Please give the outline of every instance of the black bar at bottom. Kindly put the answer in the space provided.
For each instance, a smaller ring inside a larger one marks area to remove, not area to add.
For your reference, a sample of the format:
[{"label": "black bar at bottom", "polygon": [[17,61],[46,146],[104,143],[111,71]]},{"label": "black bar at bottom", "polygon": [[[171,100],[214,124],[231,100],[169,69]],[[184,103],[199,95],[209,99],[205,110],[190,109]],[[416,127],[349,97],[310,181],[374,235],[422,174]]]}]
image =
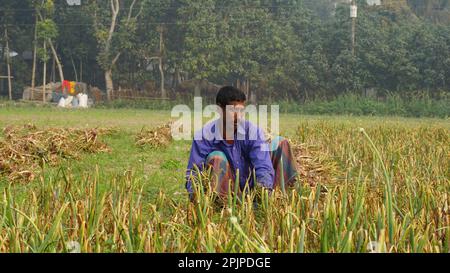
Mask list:
[{"label": "black bar at bottom", "polygon": [[60,272],[72,271],[83,272],[87,269],[92,269],[95,265],[102,273],[111,270],[127,273],[134,272],[136,268],[141,268],[140,272],[162,272],[166,273],[173,272],[295,272],[307,272],[306,269],[319,270],[329,267],[334,270],[340,269],[360,272],[370,270],[400,270],[415,269],[419,266],[426,266],[428,272],[434,267],[441,267],[446,268],[450,260],[450,254],[182,254],[178,254],[0,254],[0,262],[6,269],[9,262],[14,268],[31,266],[30,269]]}]

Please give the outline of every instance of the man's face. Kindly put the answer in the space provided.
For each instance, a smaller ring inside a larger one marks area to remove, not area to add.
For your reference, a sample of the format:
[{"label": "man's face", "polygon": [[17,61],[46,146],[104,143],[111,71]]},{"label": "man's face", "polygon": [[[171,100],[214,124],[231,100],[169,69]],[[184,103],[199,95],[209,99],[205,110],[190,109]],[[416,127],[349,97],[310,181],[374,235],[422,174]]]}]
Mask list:
[{"label": "man's face", "polygon": [[224,121],[224,125],[226,125],[228,129],[229,128],[233,128],[236,132],[239,121],[243,119],[245,116],[245,102],[237,101],[232,101],[228,106],[224,108],[222,107]]}]

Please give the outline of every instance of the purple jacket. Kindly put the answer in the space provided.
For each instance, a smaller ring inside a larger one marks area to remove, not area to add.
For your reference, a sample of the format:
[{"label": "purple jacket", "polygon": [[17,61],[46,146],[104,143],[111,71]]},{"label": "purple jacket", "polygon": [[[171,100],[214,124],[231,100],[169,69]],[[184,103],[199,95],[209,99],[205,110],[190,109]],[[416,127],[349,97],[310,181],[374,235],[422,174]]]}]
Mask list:
[{"label": "purple jacket", "polygon": [[[189,193],[193,192],[192,184],[189,178],[194,171],[195,164],[201,170],[205,163],[207,156],[214,151],[220,151],[225,154],[234,173],[239,168],[241,189],[244,187],[248,177],[252,174],[252,170],[255,169],[256,179],[261,186],[271,189],[273,188],[274,172],[269,150],[269,144],[266,143],[264,131],[248,121],[246,121],[239,125],[235,138],[234,144],[228,144],[223,138],[220,124],[221,120],[218,119],[205,125],[202,130],[196,132],[194,138],[191,149],[189,161],[186,174],[186,187]],[[255,185],[252,176],[248,185],[252,188]]]}]

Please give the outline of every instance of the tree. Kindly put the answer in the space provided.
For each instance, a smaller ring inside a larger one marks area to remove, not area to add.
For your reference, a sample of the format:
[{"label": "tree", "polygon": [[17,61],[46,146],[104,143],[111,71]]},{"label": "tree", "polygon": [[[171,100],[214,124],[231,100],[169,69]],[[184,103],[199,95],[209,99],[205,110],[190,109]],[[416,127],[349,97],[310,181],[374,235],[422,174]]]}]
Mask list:
[{"label": "tree", "polygon": [[251,102],[255,102],[256,96],[256,90],[260,81],[262,80],[262,69],[263,65],[268,60],[263,55],[265,54],[264,49],[266,46],[263,41],[267,32],[266,24],[271,20],[269,12],[262,3],[243,1],[228,1],[221,4],[219,12],[220,16],[220,20],[218,26],[218,37],[220,42],[220,46],[217,51],[216,58],[219,62],[216,71],[216,78],[222,77],[227,78],[232,82],[236,81],[236,85],[244,90],[247,94],[248,98]]},{"label": "tree", "polygon": [[38,1],[35,2],[36,8],[36,12],[39,19],[37,23],[37,38],[43,39],[45,45],[49,45],[55,61],[57,65],[59,73],[61,84],[64,80],[64,76],[63,67],[59,57],[58,56],[55,46],[53,42],[58,35],[58,27],[52,18],[51,18],[54,14],[55,8],[53,0],[43,0],[39,3]]},{"label": "tree", "polygon": [[[293,0],[287,1],[279,1],[279,5],[271,11],[274,15],[275,20],[281,27],[280,31],[284,32],[285,39],[287,42],[284,51],[280,52],[281,64],[284,70],[285,78],[282,82],[283,85],[278,84],[278,88],[282,90],[288,90],[289,98],[300,99],[309,99],[312,92],[315,91],[313,95],[322,89],[325,89],[328,81],[328,62],[324,46],[323,38],[325,35],[320,19],[324,10],[321,9],[318,16],[310,10],[313,3]],[[322,3],[320,6],[327,10],[328,6]],[[268,52],[269,56],[273,53]]]},{"label": "tree", "polygon": [[112,73],[117,62],[124,51],[132,47],[130,41],[136,33],[137,23],[142,11],[145,1],[143,0],[121,1],[117,0],[101,1],[90,0],[86,7],[88,12],[91,16],[93,23],[95,35],[100,52],[97,57],[97,61],[104,71],[107,95],[107,99],[111,101],[114,88]]},{"label": "tree", "polygon": [[214,69],[213,56],[212,52],[217,49],[218,44],[217,33],[217,15],[214,11],[215,5],[215,0],[206,0],[201,3],[199,1],[191,0],[182,0],[183,5],[178,11],[179,17],[178,22],[178,26],[183,29],[184,33],[183,62],[183,67],[188,71],[193,74],[195,79],[206,79]]},{"label": "tree", "polygon": [[46,88],[47,68],[47,63],[49,59],[48,49],[47,46],[49,39],[55,38],[57,35],[57,31],[56,26],[53,21],[48,19],[44,19],[46,20],[39,21],[37,27],[37,38],[42,41],[42,47],[37,49],[37,55],[43,63],[43,102],[47,101],[46,100]]},{"label": "tree", "polygon": [[85,68],[89,68],[94,65],[90,64],[86,65],[89,58],[95,61],[96,51],[96,41],[93,36],[88,34],[93,32],[92,27],[89,23],[89,15],[83,12],[82,8],[77,6],[69,7],[65,1],[59,1],[55,3],[55,13],[59,15],[54,18],[55,23],[59,26],[65,26],[59,28],[59,33],[57,42],[59,46],[62,58],[66,63],[65,75],[68,78],[75,79],[75,81],[83,81],[84,72]]},{"label": "tree", "polygon": [[2,56],[5,60],[7,72],[6,78],[8,83],[8,96],[9,100],[13,100],[12,91],[12,74],[11,53],[12,51],[10,47],[10,37],[8,33],[8,29],[9,29],[15,15],[14,8],[14,4],[7,1],[3,7],[5,13],[2,17],[0,24],[1,23],[3,27],[3,37],[2,52],[1,50]]},{"label": "tree", "polygon": [[[334,97],[344,92],[360,92],[370,88],[409,96],[412,91],[423,90],[430,94],[436,94],[449,88],[450,66],[450,25],[443,23],[449,8],[448,1],[392,1],[386,6],[367,6],[364,0],[358,0],[359,11],[358,15],[355,56],[351,57],[347,54],[351,48],[349,8],[345,3],[334,7],[335,0],[304,1],[300,0],[201,0],[132,0],[82,1],[82,7],[69,7],[65,1],[41,0],[13,1],[3,0],[0,10],[0,36],[2,51],[6,51],[6,45],[19,55],[8,60],[3,55],[0,64],[2,75],[6,75],[9,63],[13,92],[20,90],[29,82],[34,87],[38,78],[47,81],[47,69],[42,69],[53,55],[61,80],[67,76],[76,80],[83,80],[92,85],[105,85],[109,100],[116,85],[137,89],[150,86],[147,81],[159,82],[160,97],[168,97],[169,88],[173,88],[183,80],[193,78],[197,96],[207,80],[219,84],[233,84],[245,90],[250,100],[255,100],[255,93],[262,99],[273,97],[280,99],[306,100],[311,98]],[[37,67],[36,59],[43,61],[44,65]]]}]

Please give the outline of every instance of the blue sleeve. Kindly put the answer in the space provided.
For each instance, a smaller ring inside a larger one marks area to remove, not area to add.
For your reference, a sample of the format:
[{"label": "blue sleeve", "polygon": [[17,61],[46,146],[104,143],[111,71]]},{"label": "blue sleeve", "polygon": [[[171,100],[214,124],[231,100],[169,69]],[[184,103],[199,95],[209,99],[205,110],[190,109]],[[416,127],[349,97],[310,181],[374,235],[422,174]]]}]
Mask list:
[{"label": "blue sleeve", "polygon": [[205,140],[193,140],[188,164],[186,174],[186,188],[189,193],[193,193],[192,182],[190,178],[191,174],[195,175],[193,171],[195,171],[194,165],[195,166],[197,166],[201,171],[209,152],[209,147],[206,142]]},{"label": "blue sleeve", "polygon": [[249,157],[253,166],[254,166],[256,175],[257,181],[260,185],[266,188],[273,189],[274,177],[274,170],[270,155],[269,148],[269,144],[265,141],[264,132],[259,129],[258,132],[258,136],[256,140],[250,140],[250,146]]}]

